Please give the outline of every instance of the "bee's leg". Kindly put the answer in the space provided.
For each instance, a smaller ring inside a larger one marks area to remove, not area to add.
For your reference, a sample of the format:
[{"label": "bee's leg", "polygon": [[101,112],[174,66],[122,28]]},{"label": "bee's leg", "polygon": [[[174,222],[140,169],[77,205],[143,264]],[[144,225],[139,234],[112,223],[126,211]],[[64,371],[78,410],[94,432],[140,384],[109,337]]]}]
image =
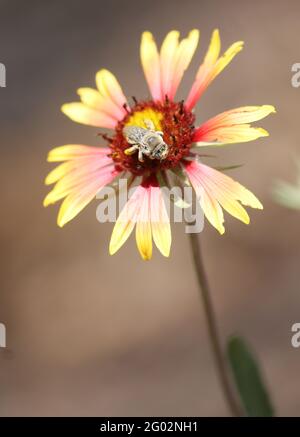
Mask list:
[{"label": "bee's leg", "polygon": [[144,159],[142,150],[139,150],[138,155],[138,159],[140,162],[144,162]]},{"label": "bee's leg", "polygon": [[126,149],[125,149],[124,153],[127,155],[131,155],[135,153],[139,148],[137,144],[134,144],[133,146]]},{"label": "bee's leg", "polygon": [[135,142],[137,141],[129,137],[126,137],[126,139],[128,143],[129,144],[134,145],[138,144]]}]

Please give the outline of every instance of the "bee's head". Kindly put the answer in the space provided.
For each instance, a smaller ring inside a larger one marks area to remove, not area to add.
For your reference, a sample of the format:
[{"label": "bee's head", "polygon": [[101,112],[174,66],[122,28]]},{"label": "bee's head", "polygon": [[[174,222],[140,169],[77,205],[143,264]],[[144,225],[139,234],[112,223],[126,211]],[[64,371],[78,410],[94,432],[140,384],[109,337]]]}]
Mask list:
[{"label": "bee's head", "polygon": [[161,148],[160,153],[160,160],[163,160],[167,158],[169,151],[168,147],[165,143],[164,146]]},{"label": "bee's head", "polygon": [[169,150],[168,145],[164,143],[160,143],[160,147],[155,150],[153,154],[153,158],[160,160],[163,160],[167,158]]}]

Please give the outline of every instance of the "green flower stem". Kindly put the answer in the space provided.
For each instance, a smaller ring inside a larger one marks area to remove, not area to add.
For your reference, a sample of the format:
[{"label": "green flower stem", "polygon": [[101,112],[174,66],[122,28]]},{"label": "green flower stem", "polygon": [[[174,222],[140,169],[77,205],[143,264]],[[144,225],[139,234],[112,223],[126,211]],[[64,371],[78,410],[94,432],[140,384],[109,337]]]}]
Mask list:
[{"label": "green flower stem", "polygon": [[194,265],[200,292],[204,307],[205,314],[210,340],[212,349],[214,356],[219,378],[223,391],[224,395],[231,413],[234,416],[243,416],[243,413],[239,404],[237,401],[235,393],[231,383],[230,376],[228,372],[227,364],[224,357],[220,340],[215,316],[210,294],[209,286],[202,258],[198,237],[196,233],[189,233]]}]

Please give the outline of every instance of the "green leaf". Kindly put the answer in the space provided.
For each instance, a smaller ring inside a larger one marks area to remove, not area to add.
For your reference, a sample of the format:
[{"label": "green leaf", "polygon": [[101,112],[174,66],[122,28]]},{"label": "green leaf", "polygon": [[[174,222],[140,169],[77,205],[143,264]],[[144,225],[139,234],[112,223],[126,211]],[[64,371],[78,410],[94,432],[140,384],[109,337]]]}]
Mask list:
[{"label": "green leaf", "polygon": [[245,164],[238,164],[234,165],[217,167],[212,167],[215,169],[219,171],[224,171],[233,170],[241,167]]},{"label": "green leaf", "polygon": [[273,417],[274,411],[260,372],[259,367],[255,359],[243,340],[238,337],[233,337],[228,341],[227,350],[228,356],[236,385],[247,415],[251,417]]},{"label": "green leaf", "polygon": [[276,202],[281,205],[288,208],[293,209],[300,209],[300,185],[293,185],[286,182],[281,181],[277,181],[273,188],[273,197]]},{"label": "green leaf", "polygon": [[299,157],[295,156],[293,160],[296,165],[297,169],[297,176],[295,184],[290,183],[280,180],[275,181],[272,191],[273,199],[279,204],[284,207],[296,210],[300,210],[300,161]]}]

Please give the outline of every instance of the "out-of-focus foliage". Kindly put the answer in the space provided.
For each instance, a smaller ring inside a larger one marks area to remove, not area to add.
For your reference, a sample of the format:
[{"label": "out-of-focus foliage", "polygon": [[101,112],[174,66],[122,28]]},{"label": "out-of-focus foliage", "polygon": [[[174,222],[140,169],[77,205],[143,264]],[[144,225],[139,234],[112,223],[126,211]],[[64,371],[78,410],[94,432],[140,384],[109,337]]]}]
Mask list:
[{"label": "out-of-focus foliage", "polygon": [[285,207],[297,210],[300,210],[300,161],[299,159],[296,161],[297,165],[297,179],[295,184],[290,183],[280,180],[276,181],[273,188],[272,192],[274,200],[279,204]]},{"label": "out-of-focus foliage", "polygon": [[227,347],[227,352],[235,383],[244,407],[247,416],[254,417],[270,417],[274,415],[274,412],[269,395],[265,387],[257,361],[247,346],[242,338],[236,337],[232,337],[229,341]]}]

